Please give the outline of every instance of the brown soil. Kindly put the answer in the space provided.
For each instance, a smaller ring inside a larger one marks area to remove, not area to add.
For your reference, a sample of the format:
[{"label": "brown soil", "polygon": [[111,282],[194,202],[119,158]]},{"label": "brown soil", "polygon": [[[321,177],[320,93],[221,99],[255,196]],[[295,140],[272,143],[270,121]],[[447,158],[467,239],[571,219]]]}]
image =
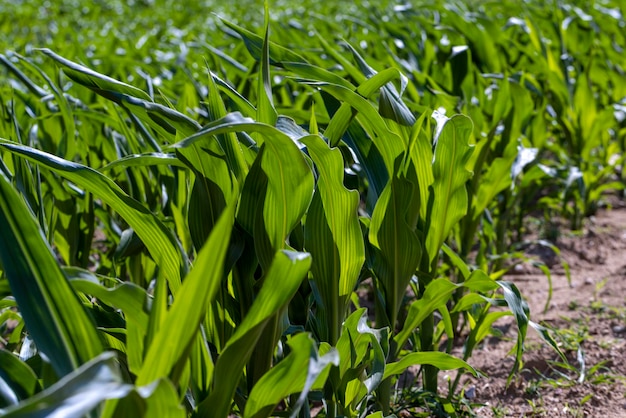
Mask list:
[{"label": "brown soil", "polygon": [[[528,253],[537,256],[552,268],[553,296],[545,312],[544,308],[548,297],[548,280],[542,272],[530,264],[520,266],[504,279],[516,284],[528,302],[531,312],[531,319],[555,330],[552,334],[569,361],[569,365],[559,367],[560,357],[530,327],[525,347],[523,371],[514,377],[507,387],[507,377],[515,360],[510,352],[514,344],[517,329],[510,317],[496,324],[503,333],[502,338],[491,338],[475,350],[469,361],[471,365],[485,373],[488,377],[477,379],[467,376],[462,377],[462,387],[474,413],[480,417],[626,417],[626,207],[615,207],[609,211],[603,211],[587,221],[583,232],[560,236],[557,245],[561,252],[560,257],[547,247],[538,246],[529,248]],[[571,270],[571,284],[567,279],[560,260],[567,261]]]}]

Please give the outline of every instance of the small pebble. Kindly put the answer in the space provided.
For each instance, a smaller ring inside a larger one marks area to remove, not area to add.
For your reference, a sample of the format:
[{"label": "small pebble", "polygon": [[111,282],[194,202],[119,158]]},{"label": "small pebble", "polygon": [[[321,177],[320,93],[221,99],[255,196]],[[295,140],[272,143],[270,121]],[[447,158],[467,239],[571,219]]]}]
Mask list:
[{"label": "small pebble", "polygon": [[625,333],[626,331],[626,326],[622,325],[617,325],[612,327],[613,332],[618,334]]}]

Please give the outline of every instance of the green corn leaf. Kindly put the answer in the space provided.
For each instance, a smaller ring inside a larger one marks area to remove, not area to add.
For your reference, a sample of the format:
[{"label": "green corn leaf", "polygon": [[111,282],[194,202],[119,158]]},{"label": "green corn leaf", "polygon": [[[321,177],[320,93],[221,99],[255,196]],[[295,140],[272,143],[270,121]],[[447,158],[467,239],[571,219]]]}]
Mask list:
[{"label": "green corn leaf", "polygon": [[319,136],[309,136],[301,138],[316,166],[318,174],[317,190],[307,214],[305,229],[305,248],[310,251],[313,258],[312,270],[314,279],[320,292],[322,306],[320,316],[328,319],[325,325],[330,332],[326,337],[332,346],[337,340],[341,324],[345,317],[349,295],[353,292],[365,259],[365,250],[357,212],[359,201],[359,192],[346,189],[343,184],[343,160],[339,149],[331,149]]},{"label": "green corn leaf", "polygon": [[272,126],[276,125],[277,115],[273,102],[273,98],[270,74],[270,55],[269,32],[269,5],[265,1],[265,22],[264,37],[262,47],[262,53],[260,61],[260,71],[257,82],[257,97],[258,101],[257,108],[257,121],[268,124]]},{"label": "green corn leaf", "polygon": [[297,290],[310,268],[311,264],[311,258],[309,254],[289,251],[278,251],[264,279],[264,283],[248,313],[227,344],[219,357],[215,366],[213,380],[213,391],[207,400],[201,403],[198,410],[199,416],[212,416],[218,418],[226,418],[230,411],[231,401],[243,371],[244,366],[252,354],[255,346],[269,321],[284,308]]},{"label": "green corn leaf", "polygon": [[[221,91],[225,93],[237,106],[238,110],[246,116],[251,117],[256,116],[256,108],[243,96],[234,88],[225,81],[213,72],[210,72],[210,78],[214,80],[215,84],[220,87]],[[217,119],[217,115],[215,115],[214,119]]]},{"label": "green corn leaf", "polygon": [[164,137],[170,140],[174,139],[177,133],[187,136],[197,132],[201,127],[197,122],[185,115],[175,110],[152,101],[150,97],[143,91],[127,84],[120,82],[60,56],[47,48],[42,48],[42,52],[63,66],[64,72],[74,81],[94,91],[100,95],[122,106],[141,120],[154,128]]},{"label": "green corn leaf", "polygon": [[[207,241],[199,252],[193,268],[186,278],[175,298],[148,350],[140,373],[137,378],[137,385],[142,385],[150,383],[158,379],[167,377],[175,366],[184,361],[197,334],[201,323],[204,318],[209,305],[215,296],[220,286],[224,271],[223,267],[234,219],[235,204],[231,202],[219,219]],[[193,304],[188,303],[193,300]]]},{"label": "green corn leaf", "polygon": [[[342,333],[336,345],[340,360],[339,367],[339,377],[341,381],[332,383],[338,388],[336,394],[345,405],[350,405],[354,409],[362,400],[366,396],[378,387],[383,378],[385,367],[385,360],[389,353],[389,328],[373,329],[367,325],[367,316],[365,308],[361,308],[350,314],[343,324]],[[365,379],[361,381],[361,373],[367,369],[368,375]]]},{"label": "green corn leaf", "polygon": [[184,163],[177,158],[174,153],[145,153],[141,154],[134,154],[125,156],[106,165],[98,170],[103,173],[115,169],[134,167],[162,165],[171,166],[186,167]]},{"label": "green corn leaf", "polygon": [[423,322],[425,318],[449,300],[453,292],[457,289],[457,285],[444,278],[440,278],[434,280],[428,284],[422,297],[411,304],[404,324],[402,329],[394,338],[399,348],[403,347],[412,332]]},{"label": "green corn leaf", "polygon": [[285,247],[285,239],[301,219],[309,205],[313,192],[313,176],[310,168],[294,141],[284,133],[274,127],[257,122],[236,112],[228,115],[205,126],[199,133],[172,145],[176,148],[184,148],[206,137],[232,132],[258,133],[264,137],[263,147],[244,182],[237,220],[255,239],[255,248],[261,262],[267,268],[275,252]]},{"label": "green corn leaf", "polygon": [[[347,44],[356,60],[359,67],[363,73],[369,80],[368,82],[374,84],[382,84],[380,90],[379,111],[382,116],[392,120],[402,125],[411,126],[416,122],[416,118],[401,99],[401,95],[408,82],[407,78],[395,68],[388,68],[378,73],[371,67],[366,62],[351,45]],[[390,81],[396,78],[400,79],[401,83],[401,88],[400,93]],[[360,93],[364,95],[369,98],[369,94],[363,94],[363,84],[356,90]]]},{"label": "green corn leaf", "polygon": [[501,311],[497,312],[491,312],[484,316],[481,321],[479,326],[471,332],[475,335],[472,340],[473,340],[474,346],[482,341],[486,337],[492,333],[492,326],[494,322],[503,317],[511,315],[511,312],[505,311]]},{"label": "green corn leaf", "polygon": [[146,290],[132,283],[128,282],[121,283],[117,286],[111,288],[105,287],[94,281],[85,279],[70,279],[71,286],[76,290],[92,296],[110,306],[114,307],[123,311],[126,321],[134,321],[145,331],[147,330],[148,320],[148,315],[144,309],[148,296]]},{"label": "green corn leaf", "polygon": [[515,362],[507,380],[507,384],[510,382],[514,374],[518,371],[522,361],[522,357],[524,349],[523,345],[525,340],[529,321],[528,315],[529,311],[528,305],[522,298],[518,288],[514,284],[503,281],[497,281],[496,283],[502,288],[503,292],[504,298],[509,308],[515,317],[518,330],[517,342],[515,348]]},{"label": "green corn leaf", "polygon": [[475,195],[472,200],[472,215],[475,219],[482,215],[483,211],[494,201],[497,195],[511,185],[512,181],[510,173],[515,156],[507,158],[497,158],[492,161],[484,174],[482,174],[478,188]]},{"label": "green corn leaf", "polygon": [[111,400],[105,404],[105,408],[100,416],[102,418],[132,418],[143,417],[184,418],[188,416],[184,407],[180,405],[179,396],[175,388],[169,380],[161,379],[152,384],[141,387],[131,387],[126,396]]},{"label": "green corn leaf", "polygon": [[78,83],[90,88],[103,91],[116,92],[139,98],[145,100],[150,100],[150,96],[143,91],[137,88],[119,81],[90,69],[84,66],[69,60],[59,55],[47,48],[42,48],[40,51],[62,65],[68,76]]},{"label": "green corn leaf", "polygon": [[90,168],[34,149],[0,140],[0,147],[29,160],[37,163],[51,170],[101,199],[115,210],[133,229],[141,239],[154,259],[162,268],[172,291],[176,291],[180,285],[181,275],[185,273],[188,262],[186,257],[173,233],[153,214],[137,201],[131,198],[109,178]]},{"label": "green corn leaf", "polygon": [[129,384],[123,383],[116,360],[113,353],[107,352],[101,354],[64,377],[52,386],[20,403],[4,410],[0,410],[0,415],[9,418],[80,417],[88,413],[103,401],[126,396],[134,387]]},{"label": "green corn leaf", "polygon": [[21,361],[16,355],[4,349],[0,349],[0,363],[2,366],[0,369],[0,405],[3,406],[13,405],[34,395],[39,389],[39,384],[37,376],[33,371],[26,363]]},{"label": "green corn leaf", "polygon": [[124,314],[124,318],[126,322],[126,353],[129,370],[134,374],[138,374],[141,368],[144,356],[144,351],[145,337],[148,332],[149,322],[149,316],[145,309],[148,299],[148,295],[144,289],[132,283],[123,283],[111,288],[107,288],[99,284],[96,279],[81,279],[76,278],[70,279],[70,283],[75,290],[82,292],[96,298],[106,304],[121,310]]},{"label": "green corn leaf", "polygon": [[439,251],[451,230],[467,212],[468,200],[466,183],[473,174],[465,168],[474,148],[468,142],[473,129],[472,121],[464,115],[456,115],[451,118],[439,123],[435,137],[436,142],[433,165],[434,182],[432,186],[432,205],[426,221],[427,229],[426,248],[431,265],[438,257]]},{"label": "green corn leaf", "polygon": [[[403,298],[410,280],[419,266],[422,254],[422,247],[418,236],[415,230],[420,207],[417,179],[413,176],[412,182],[398,172],[401,177],[394,175],[382,193],[373,211],[369,232],[369,240],[372,247],[372,268],[382,288],[385,301],[387,319],[389,320],[388,326],[394,327],[398,313],[401,307]],[[411,174],[416,171],[411,170]]]},{"label": "green corn leaf", "polygon": [[[240,183],[242,183],[248,171],[244,151],[234,132],[216,136],[228,159],[229,166]],[[226,107],[219,93],[216,82],[216,78],[209,68],[208,87],[209,91],[208,100],[208,104],[211,120],[217,120],[227,115]]]},{"label": "green corn leaf", "polygon": [[[246,405],[244,414],[245,418],[260,418],[269,417],[278,403],[291,394],[300,393],[299,398],[305,401],[310,390],[322,388],[328,374],[330,365],[340,363],[337,353],[334,349],[319,358],[315,344],[308,334],[301,333],[296,335],[287,341],[290,348],[290,353],[259,380],[250,393]],[[295,416],[299,409],[298,405],[292,409],[291,416]]]},{"label": "green corn leaf", "polygon": [[49,358],[57,374],[63,377],[103,351],[95,326],[67,281],[43,235],[35,218],[4,175],[0,175],[0,254],[0,261],[26,326],[39,349]]},{"label": "green corn leaf", "polygon": [[[242,37],[247,49],[254,59],[258,61],[262,60],[264,45],[264,38],[261,37],[235,24],[222,19],[222,22],[231,29],[238,33]],[[293,52],[291,49],[285,48],[274,43],[268,43],[269,53],[268,57],[271,65],[280,65],[280,63],[285,61],[290,62],[306,62],[306,60],[299,55]]]},{"label": "green corn leaf", "polygon": [[413,365],[422,365],[426,364],[434,366],[441,370],[464,369],[470,372],[475,376],[478,377],[478,372],[467,363],[460,359],[446,353],[440,352],[418,352],[414,353],[410,353],[404,356],[398,362],[390,363],[386,366],[384,377],[385,378],[403,373],[407,368]]},{"label": "green corn leaf", "polygon": [[[371,103],[359,94],[344,87],[326,83],[310,83],[329,93],[343,103],[341,108],[333,117],[327,129],[324,133],[329,139],[332,146],[336,145],[343,134],[353,116],[352,109],[356,110],[359,113],[358,120],[370,137],[373,142],[380,152],[384,160],[388,173],[393,172],[396,157],[402,153],[406,147],[406,139],[399,136],[390,130],[382,117]],[[335,129],[332,124],[337,124],[343,127],[342,129]]]},{"label": "green corn leaf", "polygon": [[286,62],[282,63],[285,68],[303,79],[310,81],[321,81],[342,86],[355,91],[355,86],[348,80],[340,76],[333,72],[311,64],[303,62]]},{"label": "green corn leaf", "polygon": [[0,53],[0,62],[12,73],[27,87],[30,92],[36,96],[41,98],[50,94],[46,90],[40,87],[18,68],[4,55]]},{"label": "green corn leaf", "polygon": [[76,128],[72,108],[63,92],[61,88],[56,85],[41,68],[35,65],[27,59],[17,54],[16,55],[22,62],[40,75],[46,82],[50,88],[57,102],[62,121],[62,131],[59,136],[58,153],[68,159],[73,159],[76,152]]},{"label": "green corn leaf", "polygon": [[196,249],[199,249],[206,240],[214,225],[226,206],[226,202],[232,200],[233,193],[237,185],[229,166],[226,155],[219,142],[212,139],[193,143],[188,146],[175,149],[178,157],[190,167],[195,175],[191,194],[189,198],[188,223],[191,237]]},{"label": "green corn leaf", "polygon": [[[426,113],[424,113],[417,123],[412,127],[409,137],[409,154],[418,179],[420,198],[420,216],[425,219],[428,214],[428,207],[427,203],[429,199],[430,187],[434,182],[432,162],[434,157],[430,136],[425,133],[422,127]],[[429,120],[426,120],[429,127]]]}]

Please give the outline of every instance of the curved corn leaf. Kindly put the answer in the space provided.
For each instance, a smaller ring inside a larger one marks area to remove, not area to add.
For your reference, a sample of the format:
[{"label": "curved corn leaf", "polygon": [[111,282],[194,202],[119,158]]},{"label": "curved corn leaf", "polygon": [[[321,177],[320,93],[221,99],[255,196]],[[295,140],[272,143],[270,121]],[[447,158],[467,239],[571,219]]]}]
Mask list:
[{"label": "curved corn leaf", "polygon": [[0,147],[10,151],[15,154],[42,165],[93,194],[112,207],[133,229],[141,239],[156,262],[163,270],[172,291],[176,291],[180,285],[181,275],[186,272],[188,260],[175,236],[157,217],[141,204],[127,195],[120,187],[107,177],[90,168],[29,147],[18,145],[2,140]]},{"label": "curved corn leaf", "polygon": [[522,298],[518,288],[512,283],[501,281],[495,282],[500,286],[503,291],[504,298],[509,308],[515,317],[518,329],[517,340],[514,350],[516,355],[514,365],[507,379],[507,384],[509,384],[514,375],[519,369],[522,362],[522,358],[524,349],[523,345],[526,337],[529,321],[529,309],[527,304]]},{"label": "curved corn leaf", "polygon": [[155,152],[151,153],[147,153],[128,155],[112,162],[99,169],[100,172],[104,172],[119,168],[124,168],[140,166],[145,166],[164,165],[171,166],[186,167],[186,165],[182,162],[172,153],[162,153]]},{"label": "curved corn leaf", "polygon": [[311,265],[311,258],[309,254],[282,250],[277,253],[265,277],[261,289],[248,313],[227,344],[219,357],[215,366],[213,380],[213,391],[207,399],[199,405],[198,416],[210,416],[218,418],[226,418],[230,411],[231,401],[242,374],[243,370],[268,322],[289,302],[305,277]]},{"label": "curved corn leaf", "polygon": [[228,201],[231,201],[234,191],[237,187],[237,182],[229,167],[226,156],[219,142],[212,140],[193,143],[188,147],[176,149],[177,156],[187,165],[191,168],[195,175],[191,194],[189,198],[188,217],[189,230],[195,248],[200,249],[206,240],[220,215],[224,210]]},{"label": "curved corn leaf", "polygon": [[150,100],[150,96],[142,90],[99,73],[84,66],[69,60],[59,55],[47,48],[43,48],[38,50],[62,65],[68,76],[80,84],[90,88],[104,91],[117,92],[139,98],[145,100]]},{"label": "curved corn leaf", "polygon": [[[229,239],[233,225],[234,219],[235,203],[231,202],[219,219],[207,241],[199,252],[193,268],[187,276],[175,298],[148,350],[140,373],[137,378],[137,385],[142,385],[150,383],[158,379],[167,377],[175,365],[185,361],[192,343],[193,343],[210,302],[214,299],[224,274],[223,267],[229,243]],[[188,301],[195,301],[191,305]]]},{"label": "curved corn leaf", "polygon": [[458,286],[445,278],[440,278],[434,280],[428,284],[422,297],[411,304],[408,314],[402,329],[394,338],[399,348],[403,347],[412,332],[423,322],[425,318],[447,302]]},{"label": "curved corn leaf", "polygon": [[35,219],[22,199],[16,192],[7,178],[0,173],[0,261],[27,328],[37,346],[50,360],[58,376],[66,375],[103,351],[94,323],[88,315],[62,272]]},{"label": "curved corn leaf", "polygon": [[37,376],[31,368],[14,354],[4,349],[0,349],[0,363],[3,367],[0,367],[0,405],[3,406],[13,405],[34,395],[39,389],[39,384]]},{"label": "curved corn leaf", "polygon": [[102,96],[118,104],[152,127],[164,137],[170,140],[174,139],[178,133],[184,136],[190,135],[198,131],[201,127],[198,123],[189,117],[175,110],[152,101],[149,95],[139,89],[97,72],[60,56],[47,48],[39,50],[62,65],[65,73],[74,81],[92,90]]},{"label": "curved corn leaf", "polygon": [[126,282],[112,288],[107,288],[101,285],[95,280],[80,278],[70,279],[70,283],[75,290],[82,292],[96,298],[106,304],[121,310],[124,314],[124,318],[126,322],[126,353],[129,370],[135,374],[139,373],[143,361],[144,353],[144,343],[149,324],[149,316],[145,309],[149,298],[146,290],[132,283]]},{"label": "curved corn leaf", "polygon": [[[309,83],[327,92],[343,103],[329,124],[324,134],[328,138],[332,146],[336,145],[347,128],[353,116],[352,109],[358,112],[357,118],[383,157],[388,173],[393,173],[396,158],[404,151],[407,145],[406,140],[390,130],[382,117],[371,103],[363,97],[369,92],[370,85],[366,84],[365,92],[360,94],[349,89],[341,86],[322,82]],[[368,80],[364,83],[373,83],[377,81]]]},{"label": "curved corn leaf", "polygon": [[263,146],[244,183],[237,218],[242,227],[255,237],[255,248],[260,261],[267,269],[275,252],[285,247],[285,239],[301,219],[308,207],[312,197],[314,182],[311,170],[297,146],[289,136],[272,126],[256,122],[235,112],[207,125],[198,133],[171,146],[175,148],[185,148],[207,136],[236,132],[259,133],[264,139]]},{"label": "curved corn leaf", "polygon": [[407,368],[413,365],[422,365],[426,364],[434,366],[441,370],[464,369],[470,372],[475,376],[478,377],[478,372],[466,362],[449,354],[441,352],[415,352],[403,356],[402,359],[397,362],[387,364],[384,375],[385,379],[389,377],[403,373]]},{"label": "curved corn leaf", "polygon": [[124,397],[133,389],[132,385],[123,383],[117,362],[113,353],[106,352],[101,354],[64,377],[52,386],[20,403],[12,407],[0,411],[0,415],[7,418],[55,418],[78,417],[84,416],[102,402],[106,400]]},{"label": "curved corn leaf", "polygon": [[[388,68],[378,73],[371,67],[366,62],[350,44],[346,44],[353,54],[362,73],[369,79],[368,82],[361,84],[356,91],[368,98],[370,95],[363,92],[364,85],[370,83],[376,86],[380,84],[379,113],[384,117],[393,120],[401,125],[412,126],[416,121],[415,117],[402,100],[400,96],[404,90],[408,82],[408,78],[395,68]],[[397,78],[400,79],[401,85],[400,93],[390,81]]]},{"label": "curved corn leaf", "polygon": [[320,320],[326,324],[324,329],[331,330],[330,335],[326,335],[324,340],[334,345],[339,336],[339,331],[345,317],[349,296],[354,289],[365,259],[365,249],[359,223],[357,211],[359,203],[358,191],[346,189],[343,184],[343,160],[339,149],[331,149],[318,135],[301,138],[317,168],[318,176],[317,188],[311,205],[307,213],[305,228],[305,247],[313,257],[312,273],[321,297]]},{"label": "curved corn leaf", "polygon": [[144,309],[148,297],[146,290],[132,283],[128,282],[121,283],[117,286],[112,288],[105,287],[93,281],[84,279],[70,279],[71,286],[76,290],[92,296],[100,300],[109,306],[114,307],[123,311],[126,321],[134,321],[147,331],[148,315]]},{"label": "curved corn leaf", "polygon": [[[265,39],[239,26],[222,18],[222,22],[231,29],[238,33],[242,38],[249,52],[255,60],[260,61],[263,55],[264,41]],[[280,63],[284,61],[293,62],[306,62],[306,60],[299,55],[295,53],[290,49],[281,46],[274,43],[268,42],[269,54],[269,63],[273,65],[280,65]]]},{"label": "curved corn leaf", "polygon": [[[342,334],[336,346],[340,357],[339,372],[340,382],[332,382],[336,388],[336,394],[343,404],[349,405],[354,411],[363,398],[375,390],[383,379],[385,368],[385,360],[389,353],[389,328],[373,329],[367,325],[367,316],[365,308],[361,308],[350,314],[343,325]],[[361,380],[361,374],[367,370],[367,379]]]}]

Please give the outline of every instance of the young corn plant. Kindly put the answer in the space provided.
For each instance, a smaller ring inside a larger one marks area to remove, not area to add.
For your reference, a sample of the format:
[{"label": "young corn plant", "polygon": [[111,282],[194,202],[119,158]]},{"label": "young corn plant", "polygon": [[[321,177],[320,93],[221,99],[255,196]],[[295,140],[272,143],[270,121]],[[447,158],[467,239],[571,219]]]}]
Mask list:
[{"label": "young corn plant", "polygon": [[[3,333],[0,407],[5,416],[28,416],[38,410],[44,415],[73,416],[310,416],[321,401],[325,416],[389,416],[393,411],[393,383],[409,366],[421,365],[420,383],[432,401],[448,405],[436,385],[439,369],[478,373],[468,364],[473,351],[503,315],[514,315],[519,331],[515,355],[518,368],[528,325],[535,328],[556,347],[545,330],[533,323],[518,288],[500,279],[504,269],[490,257],[503,258],[511,238],[507,231],[514,221],[521,231],[526,203],[552,181],[550,165],[536,160],[576,151],[564,164],[581,168],[571,183],[585,186],[565,189],[563,212],[579,219],[596,205],[601,193],[620,188],[612,180],[623,161],[623,131],[611,131],[611,113],[585,109],[586,102],[618,103],[621,90],[597,75],[593,62],[581,62],[575,84],[569,84],[569,70],[555,61],[562,54],[538,35],[554,31],[540,11],[516,9],[524,18],[501,22],[483,8],[432,5],[432,9],[397,8],[393,24],[375,14],[348,24],[360,42],[332,42],[337,25],[319,18],[315,30],[275,25],[273,38],[313,47],[306,54],[270,41],[268,8],[262,37],[226,20],[222,23],[229,40],[219,49],[203,38],[190,42],[182,35],[156,29],[141,41],[155,50],[174,47],[173,57],[152,61],[118,57],[104,64],[67,50],[41,49],[25,56],[9,53],[0,57],[12,84],[0,87],[0,228],[0,326],[9,318],[18,325]],[[367,278],[373,281],[374,312],[365,312],[355,291]],[[559,33],[565,50],[585,55],[568,37],[567,26]],[[465,338],[462,358],[450,355],[454,339]],[[569,30],[583,38],[585,17]],[[566,136],[563,150],[550,134]],[[448,395],[453,398],[459,378]]]}]

